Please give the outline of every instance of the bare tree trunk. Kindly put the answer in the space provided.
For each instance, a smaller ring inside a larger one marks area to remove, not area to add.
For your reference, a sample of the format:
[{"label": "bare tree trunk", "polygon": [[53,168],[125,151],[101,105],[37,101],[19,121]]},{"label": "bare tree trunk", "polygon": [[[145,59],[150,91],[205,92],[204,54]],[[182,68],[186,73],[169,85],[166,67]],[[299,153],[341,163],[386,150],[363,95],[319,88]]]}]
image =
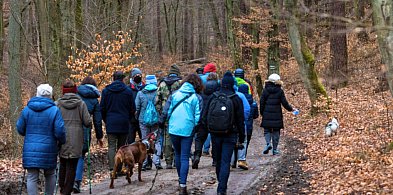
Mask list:
[{"label": "bare tree trunk", "polygon": [[280,62],[279,34],[278,17],[277,15],[279,12],[278,0],[270,0],[271,5],[271,9],[270,14],[273,19],[272,21],[272,25],[270,29],[267,33],[268,40],[269,46],[267,50],[267,54],[268,58],[267,61],[268,75],[275,73],[278,74],[280,73],[280,66],[279,62]]},{"label": "bare tree trunk", "polygon": [[393,33],[391,29],[393,25],[393,21],[390,19],[393,17],[393,13],[392,9],[393,5],[393,0],[372,0],[373,17],[374,23],[378,35],[378,39],[379,49],[381,53],[382,61],[386,67],[387,70],[386,75],[391,95],[393,96],[393,38]]},{"label": "bare tree trunk", "polygon": [[226,0],[227,18],[228,42],[232,57],[235,69],[236,68],[241,68],[242,66],[240,57],[239,46],[237,42],[234,30],[235,26],[233,19],[234,15],[234,1],[232,0]]},{"label": "bare tree trunk", "polygon": [[171,31],[171,27],[169,22],[170,18],[169,7],[168,8],[165,2],[163,4],[164,8],[165,18],[166,30],[166,34],[168,41],[169,50],[172,55],[174,53],[173,44],[172,46],[172,41],[171,36],[172,38]]},{"label": "bare tree trunk", "polygon": [[[252,56],[252,51],[250,46],[242,46],[241,48],[241,52],[242,64],[251,64]],[[240,11],[241,17],[248,17],[250,13],[250,5],[245,1],[250,1],[248,0],[240,0]],[[251,34],[252,29],[251,24],[246,23],[242,23],[242,31],[248,35],[252,35]],[[241,41],[242,44],[240,45],[247,45],[245,43],[251,41],[244,38],[242,38]]]},{"label": "bare tree trunk", "polygon": [[189,15],[189,4],[188,0],[184,0],[184,7],[183,24],[183,30],[182,53],[182,59],[183,61],[188,60],[190,59],[189,50],[189,40],[188,40],[190,36],[189,26],[190,22]]},{"label": "bare tree trunk", "polygon": [[[259,68],[258,61],[260,50],[258,47],[253,47],[252,50],[252,66],[254,70],[258,70]],[[255,20],[254,23],[252,25],[252,40],[254,44],[258,44],[259,42],[259,22],[258,24]],[[256,90],[258,95],[262,94],[263,86],[263,84],[261,74],[257,74],[256,77]]]},{"label": "bare tree trunk", "polygon": [[213,24],[213,29],[215,33],[215,47],[217,47],[220,43],[222,46],[224,37],[223,38],[222,34],[220,30],[219,23],[219,18],[217,14],[216,8],[214,2],[214,0],[208,0],[208,6],[210,7],[213,21],[212,26]]},{"label": "bare tree trunk", "polygon": [[197,50],[196,54],[198,58],[205,56],[206,48],[204,42],[204,37],[206,36],[205,25],[204,20],[203,22],[204,17],[203,17],[205,13],[203,12],[204,10],[204,1],[200,1],[198,5],[198,9],[197,16],[198,20],[197,24],[198,34],[198,39]]},{"label": "bare tree trunk", "polygon": [[[346,26],[343,22],[332,19],[331,20],[330,43],[330,54],[331,59],[330,70],[330,75],[333,80],[332,85],[333,88],[346,86],[348,81],[347,77],[348,69],[347,61],[348,59],[347,47]],[[345,17],[345,1],[339,1],[331,0],[331,15],[337,17]]]},{"label": "bare tree trunk", "polygon": [[292,52],[299,66],[301,77],[309,96],[312,108],[311,109],[311,114],[316,114],[319,109],[315,104],[321,96],[328,99],[328,97],[325,89],[318,79],[318,75],[315,69],[315,59],[311,51],[308,47],[304,38],[299,29],[297,15],[296,17],[297,9],[297,0],[285,0],[285,4],[286,8],[291,14],[287,21],[287,26],[289,35],[289,39],[291,44]]},{"label": "bare tree trunk", "polygon": [[82,43],[81,43],[83,39],[82,37],[83,27],[83,21],[82,4],[82,0],[76,0],[75,11],[75,45],[78,49],[82,49]]},{"label": "bare tree trunk", "polygon": [[162,30],[161,25],[161,15],[160,4],[160,0],[157,0],[156,3],[156,7],[157,21],[156,25],[157,35],[157,42],[158,46],[159,60],[162,60],[163,58],[163,47],[161,34]]},{"label": "bare tree trunk", "polygon": [[[368,2],[368,0],[354,0],[354,4],[355,10],[356,18],[358,22],[363,22],[365,15],[365,9],[366,5]],[[368,41],[369,38],[367,33],[363,27],[362,30],[363,31],[358,32],[357,35],[359,40],[363,42]]]},{"label": "bare tree trunk", "polygon": [[0,73],[2,72],[3,68],[3,54],[4,44],[5,36],[4,29],[4,25],[3,8],[3,0],[0,0],[0,11],[1,9],[0,16]]},{"label": "bare tree trunk", "polygon": [[21,73],[20,57],[21,41],[20,43],[21,31],[21,4],[20,6],[21,1],[17,0],[10,0],[10,6],[9,29],[8,35],[9,57],[8,85],[10,99],[9,112],[12,131],[13,149],[15,153],[18,148],[19,143],[17,134],[16,129],[16,122],[19,115],[22,107],[21,92],[21,88],[20,77],[21,79],[20,71]]},{"label": "bare tree trunk", "polygon": [[194,34],[195,30],[194,23],[195,17],[194,19],[195,2],[196,1],[191,1],[190,5],[193,7],[189,8],[191,7],[188,8],[189,12],[189,17],[190,19],[188,40],[189,46],[188,55],[190,59],[194,59],[195,58],[194,51],[195,46],[194,45]]}]

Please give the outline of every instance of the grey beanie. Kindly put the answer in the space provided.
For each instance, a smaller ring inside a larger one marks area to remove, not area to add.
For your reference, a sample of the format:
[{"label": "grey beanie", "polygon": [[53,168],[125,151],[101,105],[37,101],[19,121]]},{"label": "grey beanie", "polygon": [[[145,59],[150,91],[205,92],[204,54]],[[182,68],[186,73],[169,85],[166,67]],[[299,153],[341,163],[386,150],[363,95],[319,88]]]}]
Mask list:
[{"label": "grey beanie", "polygon": [[133,77],[138,74],[142,75],[142,73],[140,69],[138,68],[133,68],[131,71],[131,78],[135,78]]}]

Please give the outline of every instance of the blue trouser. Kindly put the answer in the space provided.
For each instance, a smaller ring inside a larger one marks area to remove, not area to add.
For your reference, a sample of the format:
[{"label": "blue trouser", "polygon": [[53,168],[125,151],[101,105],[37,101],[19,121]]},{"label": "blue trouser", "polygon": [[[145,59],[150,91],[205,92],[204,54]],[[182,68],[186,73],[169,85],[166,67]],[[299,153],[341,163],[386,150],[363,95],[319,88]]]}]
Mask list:
[{"label": "blue trouser", "polygon": [[211,137],[210,133],[209,133],[206,140],[205,141],[203,145],[203,152],[205,153],[209,153],[210,147]]},{"label": "blue trouser", "polygon": [[230,173],[230,165],[231,157],[237,141],[237,134],[232,134],[223,136],[217,135],[212,134],[213,150],[215,151],[216,159],[216,174],[218,182],[217,193],[226,193],[227,188],[227,184]]},{"label": "blue trouser", "polygon": [[186,137],[170,134],[170,135],[174,149],[175,155],[175,159],[176,167],[179,179],[179,184],[185,184],[187,183],[187,179],[189,168],[189,157],[193,140],[193,136]]},{"label": "blue trouser", "polygon": [[89,149],[89,145],[91,141],[91,129],[89,128],[83,127],[84,131],[84,143],[82,151],[82,156],[79,158],[76,170],[76,174],[75,181],[82,181],[84,169],[83,167],[84,167],[85,154],[87,153]]},{"label": "blue trouser", "polygon": [[[151,165],[152,160],[155,166],[156,165],[161,165],[161,160],[160,158],[162,150],[161,147],[161,138],[160,133],[158,133],[158,137],[155,143],[155,153],[153,154],[153,158],[151,161],[151,157],[152,156],[148,155],[143,163],[144,168],[145,167],[149,164]],[[140,127],[143,139],[144,138],[146,138],[148,134],[152,133],[153,132],[158,129],[158,126],[149,127],[142,124],[140,124]]]},{"label": "blue trouser", "polygon": [[279,143],[280,133],[280,129],[269,129],[265,128],[264,131],[265,140],[267,145],[269,145],[272,140],[273,146],[273,150],[277,150],[277,148]]},{"label": "blue trouser", "polygon": [[[38,191],[39,171],[39,169],[32,169],[28,168],[27,171],[27,193],[30,195],[35,195],[39,194]],[[55,190],[56,182],[56,173],[55,169],[44,169],[45,183],[45,194],[53,194]]]}]

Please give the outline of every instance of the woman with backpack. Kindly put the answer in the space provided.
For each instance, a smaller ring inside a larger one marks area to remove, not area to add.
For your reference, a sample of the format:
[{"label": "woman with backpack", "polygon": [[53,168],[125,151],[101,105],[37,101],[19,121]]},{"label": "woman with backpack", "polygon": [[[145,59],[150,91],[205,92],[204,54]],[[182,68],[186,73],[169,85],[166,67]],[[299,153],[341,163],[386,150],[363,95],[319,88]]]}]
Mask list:
[{"label": "woman with backpack", "polygon": [[[155,75],[146,75],[146,85],[143,90],[139,91],[135,99],[136,112],[135,116],[137,117],[141,131],[142,135],[143,140],[149,133],[153,132],[158,129],[158,118],[159,116],[154,103],[157,91],[157,81]],[[154,162],[156,169],[162,169],[161,162],[160,163],[161,147],[160,140],[158,137],[155,146],[156,152],[153,156],[153,161],[149,154],[143,164],[142,170],[150,170],[152,167],[152,163]]]},{"label": "woman with backpack", "polygon": [[[103,137],[102,124],[102,120],[101,111],[98,99],[100,97],[100,93],[97,87],[96,81],[90,76],[88,76],[83,79],[81,84],[78,88],[77,93],[86,104],[90,115],[93,117],[93,123],[96,135],[97,141],[100,147],[103,147],[103,143],[102,139]],[[80,193],[80,187],[83,176],[84,168],[84,164],[85,156],[89,149],[91,141],[91,128],[83,127],[84,131],[84,143],[83,145],[82,156],[79,158],[77,167],[75,181],[73,189],[74,193]]]},{"label": "woman with backpack", "polygon": [[164,125],[166,120],[168,120],[168,129],[173,145],[175,153],[175,159],[176,167],[179,179],[180,190],[180,194],[188,194],[186,185],[189,168],[189,158],[194,135],[194,127],[198,125],[200,117],[202,105],[202,98],[197,94],[202,91],[203,87],[202,82],[198,75],[194,74],[190,74],[183,80],[180,88],[170,96],[164,108],[164,110],[160,120],[160,126]]},{"label": "woman with backpack", "polygon": [[[277,74],[271,74],[265,82],[265,87],[262,93],[260,100],[260,113],[262,117],[262,122],[260,126],[264,128],[264,132],[266,143],[266,145],[263,151],[263,154],[268,154],[271,149],[273,149],[273,155],[277,155],[281,153],[277,149],[279,142],[280,134],[280,130],[284,128],[283,122],[282,105],[287,111],[292,111],[296,110],[290,105],[286,99],[285,94],[281,86],[284,83],[280,80],[280,76]],[[270,144],[272,140],[273,146]]]}]

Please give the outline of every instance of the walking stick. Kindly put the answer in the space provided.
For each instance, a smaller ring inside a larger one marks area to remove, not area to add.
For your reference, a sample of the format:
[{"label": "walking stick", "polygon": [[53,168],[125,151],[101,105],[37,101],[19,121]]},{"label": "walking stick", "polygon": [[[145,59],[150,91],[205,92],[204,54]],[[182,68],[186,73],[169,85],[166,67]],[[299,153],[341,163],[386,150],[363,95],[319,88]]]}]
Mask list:
[{"label": "walking stick", "polygon": [[24,169],[23,176],[21,182],[19,193],[19,195],[23,194],[22,193],[23,184],[25,179],[26,169]]},{"label": "walking stick", "polygon": [[87,139],[88,143],[88,170],[89,186],[89,194],[92,194],[91,178],[91,174],[90,170],[91,172],[90,168],[91,164],[90,149],[90,133],[92,132],[88,131],[88,141]]}]

